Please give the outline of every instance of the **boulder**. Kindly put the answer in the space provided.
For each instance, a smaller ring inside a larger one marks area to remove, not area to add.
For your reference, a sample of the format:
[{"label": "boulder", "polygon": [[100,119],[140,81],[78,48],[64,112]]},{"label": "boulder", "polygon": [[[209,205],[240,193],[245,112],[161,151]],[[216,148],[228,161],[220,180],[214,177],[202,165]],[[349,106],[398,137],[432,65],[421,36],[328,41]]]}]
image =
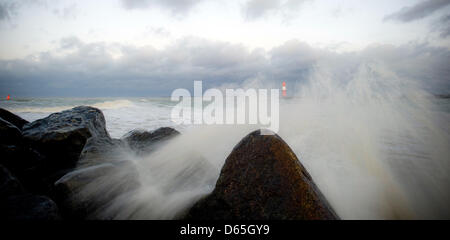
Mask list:
[{"label": "boulder", "polygon": [[16,195],[5,198],[0,200],[0,218],[10,220],[59,220],[61,219],[57,205],[49,198],[45,196],[41,196],[29,194],[23,194],[21,195]]},{"label": "boulder", "polygon": [[18,129],[22,129],[25,124],[29,123],[29,122],[14,114],[2,108],[0,108],[0,118],[1,118],[17,127]]},{"label": "boulder", "polygon": [[22,138],[22,134],[21,130],[14,125],[7,121],[1,118],[0,119],[0,144],[18,144],[21,142]]},{"label": "boulder", "polygon": [[45,160],[45,156],[41,155],[38,151],[26,145],[6,145],[0,144],[0,152],[1,156],[0,160],[0,164],[4,166],[10,170],[20,181],[25,188],[32,192],[37,193],[44,193],[44,179],[40,172],[44,166]]},{"label": "boulder", "polygon": [[338,218],[330,205],[314,183],[311,177],[290,148],[278,135],[261,135],[259,130],[249,134],[236,145],[226,160],[213,192],[199,201],[187,212],[186,219],[215,220],[228,220],[232,219],[245,220],[299,220],[322,219],[334,219]]},{"label": "boulder", "polygon": [[0,219],[13,219],[17,220],[34,219],[42,219],[51,220],[60,219],[58,208],[54,202],[47,197],[34,195],[27,193],[22,186],[18,179],[13,176],[6,168],[0,165]]},{"label": "boulder", "polygon": [[22,131],[12,124],[0,118],[0,164],[8,168],[15,176],[19,178],[25,187],[33,189],[32,185],[35,186],[41,182],[42,178],[38,176],[36,171],[43,162],[44,157],[36,150],[32,148],[22,136]]},{"label": "boulder", "polygon": [[61,177],[63,172],[76,166],[80,154],[87,140],[92,137],[110,138],[105,126],[105,119],[101,111],[96,108],[84,106],[80,106],[72,109],[52,114],[47,117],[24,125],[23,130],[23,137],[34,147],[47,157],[45,169],[49,175],[55,173]]},{"label": "boulder", "polygon": [[9,170],[4,167],[4,166],[0,165],[0,199],[3,199],[12,195],[16,195],[24,193],[24,190],[21,184],[18,179],[13,176]]},{"label": "boulder", "polygon": [[140,154],[148,153],[155,149],[157,144],[155,143],[161,143],[174,137],[180,134],[177,130],[169,127],[162,127],[150,132],[143,130],[135,130],[131,131],[122,137],[122,141],[127,144],[130,148]]}]

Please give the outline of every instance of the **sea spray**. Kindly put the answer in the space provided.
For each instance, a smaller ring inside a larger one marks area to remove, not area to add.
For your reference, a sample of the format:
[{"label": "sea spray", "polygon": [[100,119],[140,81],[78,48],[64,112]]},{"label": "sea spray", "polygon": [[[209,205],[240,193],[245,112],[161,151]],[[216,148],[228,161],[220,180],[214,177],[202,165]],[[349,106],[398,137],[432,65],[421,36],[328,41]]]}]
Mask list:
[{"label": "sea spray", "polygon": [[433,111],[432,96],[421,90],[411,79],[401,79],[380,63],[373,62],[360,64],[351,77],[344,79],[334,79],[335,75],[326,67],[316,67],[310,80],[299,93],[300,98],[285,105],[281,112],[281,129],[280,134],[299,156],[301,160],[342,219],[448,218],[450,213],[449,205],[449,178],[447,173],[449,169],[449,132],[445,131],[443,123],[449,121],[448,115],[442,115]]},{"label": "sea spray", "polygon": [[[298,89],[295,97],[280,99],[280,130],[278,134],[286,141],[309,172],[322,192],[342,219],[373,219],[446,218],[450,217],[449,198],[450,115],[441,105],[446,99],[437,99],[428,93],[412,79],[406,79],[391,72],[389,67],[377,62],[365,62],[347,67],[333,63],[319,64],[310,70],[310,77],[307,82],[299,82],[296,86],[288,82],[290,89]],[[113,137],[118,137],[135,128],[155,129],[161,126],[173,126],[183,133],[149,154],[141,156],[126,148],[118,148],[116,153],[101,157],[106,161],[126,161],[136,168],[136,176],[140,184],[138,188],[104,202],[92,218],[135,219],[177,219],[199,199],[212,191],[224,161],[238,142],[250,132],[262,126],[254,125],[242,125],[174,126],[170,119],[171,106],[169,99],[128,99],[132,104],[118,108],[109,107],[103,104],[98,105],[105,115],[108,129]],[[99,198],[105,190],[113,190],[118,182],[123,181],[130,169],[126,167],[120,172],[97,178],[82,188],[84,198]],[[226,88],[241,88],[278,87],[274,79],[252,79],[241,85]],[[36,104],[51,106],[52,99],[35,99],[10,103],[19,107]],[[61,99],[57,106],[78,105],[78,100],[68,105],[66,99]],[[102,99],[92,102],[81,100],[84,104],[98,104],[112,99]],[[18,112],[22,117],[35,116],[30,113]]]},{"label": "sea spray", "polygon": [[[433,98],[408,79],[401,79],[380,63],[365,63],[360,65],[344,80],[336,79],[333,70],[319,65],[313,70],[308,83],[303,85],[295,98],[280,100],[280,136],[289,144],[341,218],[346,219],[399,219],[422,218],[448,218],[450,210],[448,205],[449,199],[449,132],[443,126],[449,122],[449,115],[438,112],[432,103]],[[130,152],[126,154],[137,167],[141,187],[137,190],[110,201],[99,216],[107,216],[119,219],[171,219],[179,217],[196,201],[212,191],[225,159],[242,137],[261,126],[253,125],[208,125],[188,128],[180,135],[146,156],[137,156]]]},{"label": "sea spray", "polygon": [[[172,219],[180,217],[195,201],[212,191],[226,156],[229,154],[234,144],[240,140],[245,134],[253,129],[248,126],[247,130],[237,129],[232,126],[212,127],[208,126],[187,130],[182,134],[170,140],[167,144],[160,146],[153,152],[148,155],[136,155],[130,150],[122,149],[120,154],[116,154],[112,157],[120,161],[126,159],[136,165],[141,186],[137,191],[129,192],[117,198],[113,199],[104,206],[104,210],[94,217],[120,219]],[[91,184],[81,191],[92,194],[92,198],[96,198],[96,184]],[[102,181],[111,183],[108,189],[115,188],[116,176],[110,175],[111,179],[103,177]],[[90,160],[85,159],[84,164]]]}]

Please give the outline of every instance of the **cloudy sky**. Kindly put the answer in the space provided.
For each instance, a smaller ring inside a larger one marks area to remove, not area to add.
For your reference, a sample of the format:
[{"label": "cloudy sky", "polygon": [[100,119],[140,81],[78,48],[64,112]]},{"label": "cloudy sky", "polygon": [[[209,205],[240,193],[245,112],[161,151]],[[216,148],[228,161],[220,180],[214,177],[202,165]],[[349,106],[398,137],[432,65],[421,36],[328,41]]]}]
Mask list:
[{"label": "cloudy sky", "polygon": [[228,84],[240,84],[259,79],[276,83],[286,81],[290,85],[299,86],[310,78],[311,70],[323,63],[339,66],[330,71],[336,79],[349,77],[341,73],[350,71],[362,63],[375,61],[383,64],[399,77],[416,81],[433,93],[450,93],[450,0],[379,0],[375,1],[347,0],[136,0],[0,0],[0,95],[11,94],[19,96],[167,96],[176,88],[192,86],[192,80],[203,80],[206,87],[215,87]]}]

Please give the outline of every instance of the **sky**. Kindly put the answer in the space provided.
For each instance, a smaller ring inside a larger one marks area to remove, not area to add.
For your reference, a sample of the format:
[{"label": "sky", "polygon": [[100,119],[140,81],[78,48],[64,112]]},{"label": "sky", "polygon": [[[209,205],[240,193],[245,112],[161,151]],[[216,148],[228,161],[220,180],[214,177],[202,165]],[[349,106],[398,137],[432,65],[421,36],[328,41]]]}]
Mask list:
[{"label": "sky", "polygon": [[312,71],[319,66],[332,65],[329,70],[332,77],[340,81],[350,77],[348,73],[368,62],[380,63],[398,76],[420,84],[428,91],[441,94],[450,94],[450,0],[380,0],[374,1],[344,0],[119,0],[0,0],[0,95],[12,94],[18,96],[169,96],[174,89],[192,87],[194,80],[203,80],[205,87],[237,86],[257,80],[277,84],[285,80],[290,85],[300,86],[311,79]]}]

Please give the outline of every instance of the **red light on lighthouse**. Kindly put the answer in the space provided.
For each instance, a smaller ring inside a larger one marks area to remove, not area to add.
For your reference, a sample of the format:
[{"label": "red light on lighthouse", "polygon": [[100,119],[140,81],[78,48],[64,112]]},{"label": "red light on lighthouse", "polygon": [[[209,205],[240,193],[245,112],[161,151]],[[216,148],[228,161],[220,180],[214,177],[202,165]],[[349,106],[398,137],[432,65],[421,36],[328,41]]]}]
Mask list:
[{"label": "red light on lighthouse", "polygon": [[286,82],[283,81],[282,86],[282,94],[285,98],[286,96]]},{"label": "red light on lighthouse", "polygon": [[10,95],[7,95],[6,100],[10,100]]}]

